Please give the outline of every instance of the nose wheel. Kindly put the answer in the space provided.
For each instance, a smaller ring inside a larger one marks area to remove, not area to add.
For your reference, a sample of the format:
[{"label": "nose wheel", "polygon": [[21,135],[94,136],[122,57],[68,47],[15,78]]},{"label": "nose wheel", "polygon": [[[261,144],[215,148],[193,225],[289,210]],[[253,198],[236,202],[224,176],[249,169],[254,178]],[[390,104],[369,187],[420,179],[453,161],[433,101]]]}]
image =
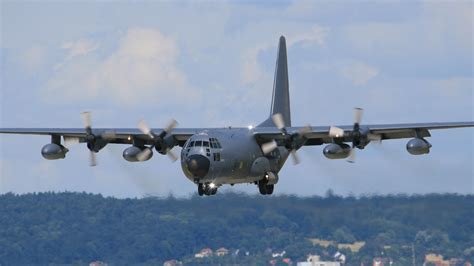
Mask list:
[{"label": "nose wheel", "polygon": [[217,194],[218,186],[212,183],[208,183],[202,184],[204,183],[199,183],[198,186],[198,195],[201,196],[205,195],[208,196]]}]

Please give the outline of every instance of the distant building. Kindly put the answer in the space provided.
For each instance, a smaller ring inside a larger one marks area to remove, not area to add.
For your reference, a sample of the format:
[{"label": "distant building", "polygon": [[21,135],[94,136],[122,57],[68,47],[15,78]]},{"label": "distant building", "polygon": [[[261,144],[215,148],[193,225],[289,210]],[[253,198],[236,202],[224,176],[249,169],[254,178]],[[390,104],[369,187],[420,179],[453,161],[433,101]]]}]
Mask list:
[{"label": "distant building", "polygon": [[377,257],[373,259],[372,265],[375,266],[389,266],[393,264],[393,262],[391,258],[387,258]]},{"label": "distant building", "polygon": [[462,265],[463,265],[464,259],[458,258],[451,258],[450,260],[449,258],[449,263],[451,266]]},{"label": "distant building", "polygon": [[275,252],[277,253],[272,253],[272,257],[274,258],[283,257],[286,253],[286,251],[282,251],[281,253]]},{"label": "distant building", "polygon": [[209,257],[213,255],[213,253],[212,249],[208,248],[205,248],[200,251],[200,252],[195,254],[195,258],[202,258]]},{"label": "distant building", "polygon": [[221,248],[220,248],[217,250],[216,250],[215,254],[218,256],[224,256],[228,254],[229,252],[229,250],[223,247]]},{"label": "distant building", "polygon": [[344,264],[346,260],[346,256],[340,252],[338,252],[340,251],[336,252],[334,256],[334,260],[337,261],[342,262],[340,263]]},{"label": "distant building", "polygon": [[164,262],[163,266],[179,266],[183,265],[183,263],[177,260],[173,259],[174,260],[169,260]]},{"label": "distant building", "polygon": [[288,265],[292,265],[293,264],[290,258],[284,258],[283,257],[282,262],[287,264]]},{"label": "distant building", "polygon": [[90,263],[89,262],[89,266],[108,266],[108,264],[104,262],[100,261],[95,261]]},{"label": "distant building", "polygon": [[425,266],[431,264],[435,265],[436,266],[450,266],[450,262],[447,260],[443,260],[443,256],[437,254],[431,253],[425,255],[425,260],[423,266]]},{"label": "distant building", "polygon": [[374,258],[373,261],[372,266],[384,266],[384,261],[383,263],[382,258]]},{"label": "distant building", "polygon": [[320,261],[320,257],[321,256],[309,254],[307,258],[307,261],[303,262],[297,262],[297,266],[340,266],[341,264],[340,262],[332,261]]}]

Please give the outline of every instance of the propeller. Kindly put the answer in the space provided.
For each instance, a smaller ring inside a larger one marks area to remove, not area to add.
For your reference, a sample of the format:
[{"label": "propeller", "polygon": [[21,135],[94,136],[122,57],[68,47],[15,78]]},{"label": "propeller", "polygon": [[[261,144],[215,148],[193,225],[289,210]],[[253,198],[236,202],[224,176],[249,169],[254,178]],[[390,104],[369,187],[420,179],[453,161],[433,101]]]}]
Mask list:
[{"label": "propeller", "polygon": [[89,151],[89,162],[90,166],[96,166],[97,164],[97,160],[95,154],[92,147],[94,146],[96,140],[96,136],[92,134],[91,117],[91,113],[89,112],[82,112],[81,115],[86,133],[86,137],[85,137]]},{"label": "propeller", "polygon": [[[94,135],[92,131],[91,114],[90,112],[82,112],[81,115],[86,133],[85,139],[88,148],[90,152],[89,157],[90,166],[96,166],[97,162],[96,153],[101,149],[106,146],[108,142],[116,138],[116,134],[115,131],[105,131],[98,135]],[[79,139],[74,137],[64,137],[65,144],[73,145],[79,142]]]},{"label": "propeller", "polygon": [[363,113],[363,109],[356,107],[354,110],[354,123],[352,133],[352,145],[350,153],[347,160],[348,162],[353,163],[355,162],[356,154],[356,147],[362,149],[368,142],[362,145],[362,138],[369,142],[373,141],[381,143],[382,137],[381,135],[377,134],[370,133],[370,131],[362,132],[360,126],[361,122]]},{"label": "propeller", "polygon": [[149,147],[146,147],[141,153],[137,155],[137,160],[142,161],[149,157],[152,152],[152,149],[156,147],[156,146],[161,147],[166,147],[162,153],[160,150],[160,153],[166,154],[172,162],[175,162],[178,158],[176,154],[172,151],[172,147],[169,147],[170,144],[166,143],[165,138],[178,124],[177,120],[172,119],[162,131],[157,135],[155,134],[144,120],[140,120],[138,124],[139,130],[144,134],[148,136],[153,140],[153,144]]},{"label": "propeller", "polygon": [[[299,155],[297,155],[297,151],[303,144],[307,140],[303,137],[311,131],[311,127],[309,125],[299,129],[297,132],[290,135],[288,135],[283,117],[280,113],[272,115],[272,120],[277,128],[281,131],[282,135],[286,136],[283,141],[285,146],[290,152],[291,157],[294,164],[296,165],[300,163]],[[278,147],[278,143],[275,139],[271,141],[263,144],[262,143],[261,148],[264,154],[266,155],[270,153]]]},{"label": "propeller", "polygon": [[273,140],[272,141],[265,143],[262,144],[261,147],[264,154],[268,154],[278,147],[277,141]]},{"label": "propeller", "polygon": [[80,140],[79,138],[75,137],[73,137],[63,136],[65,146],[69,148],[71,148],[71,147],[76,145],[79,144]]},{"label": "propeller", "polygon": [[335,138],[343,137],[344,133],[344,130],[338,127],[332,126],[331,126],[329,130],[329,135],[330,137]]},{"label": "propeller", "polygon": [[285,135],[286,133],[285,125],[283,117],[281,113],[277,113],[272,116],[272,120],[277,128],[282,131],[285,131]]}]

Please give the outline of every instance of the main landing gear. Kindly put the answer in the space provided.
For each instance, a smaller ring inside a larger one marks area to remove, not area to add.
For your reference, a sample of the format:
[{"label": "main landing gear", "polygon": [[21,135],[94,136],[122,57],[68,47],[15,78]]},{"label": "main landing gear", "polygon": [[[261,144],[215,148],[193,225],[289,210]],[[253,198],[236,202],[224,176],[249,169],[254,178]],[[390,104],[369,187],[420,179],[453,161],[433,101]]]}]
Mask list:
[{"label": "main landing gear", "polygon": [[258,186],[260,194],[265,195],[270,195],[272,194],[274,190],[274,186],[273,184],[269,185],[265,182],[262,180],[258,182]]},{"label": "main landing gear", "polygon": [[206,184],[199,183],[198,186],[198,194],[199,196],[208,195],[206,196],[215,195],[217,192],[218,186],[212,183],[204,183]]}]

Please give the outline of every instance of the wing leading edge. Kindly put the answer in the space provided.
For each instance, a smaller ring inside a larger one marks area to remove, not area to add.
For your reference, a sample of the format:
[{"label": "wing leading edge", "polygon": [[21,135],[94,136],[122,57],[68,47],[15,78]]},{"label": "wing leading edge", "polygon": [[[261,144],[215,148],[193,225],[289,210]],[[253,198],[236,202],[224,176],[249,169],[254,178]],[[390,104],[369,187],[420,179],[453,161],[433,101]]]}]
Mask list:
[{"label": "wing leading edge", "polygon": [[[9,134],[39,135],[61,136],[64,138],[79,138],[80,142],[84,142],[87,135],[85,128],[0,128],[0,133]],[[151,144],[150,138],[138,129],[130,128],[92,128],[92,134],[97,135],[108,134],[110,137],[107,143],[124,144],[132,144],[134,139],[141,139],[147,144]],[[191,136],[202,130],[198,128],[193,128],[185,129],[180,128],[172,130],[171,135],[182,145]],[[151,129],[155,132],[159,132],[163,129]]]},{"label": "wing leading edge", "polygon": [[[474,127],[474,122],[446,122],[424,123],[391,124],[369,125],[360,126],[362,130],[368,130],[368,133],[379,135],[381,140],[396,139],[419,137],[429,137],[430,135],[429,130],[445,129],[454,128]],[[305,134],[305,138],[308,140],[304,145],[320,145],[326,143],[332,143],[333,139],[329,134],[330,126],[318,126],[316,127],[311,127],[311,130]],[[261,127],[254,129],[254,135],[260,143],[263,143],[273,139],[284,139],[285,137],[278,128],[272,127]],[[340,138],[345,142],[350,142],[353,131],[353,125],[336,126],[344,130],[344,135]],[[288,134],[294,134],[300,131],[303,127],[288,127],[287,130]]]}]

